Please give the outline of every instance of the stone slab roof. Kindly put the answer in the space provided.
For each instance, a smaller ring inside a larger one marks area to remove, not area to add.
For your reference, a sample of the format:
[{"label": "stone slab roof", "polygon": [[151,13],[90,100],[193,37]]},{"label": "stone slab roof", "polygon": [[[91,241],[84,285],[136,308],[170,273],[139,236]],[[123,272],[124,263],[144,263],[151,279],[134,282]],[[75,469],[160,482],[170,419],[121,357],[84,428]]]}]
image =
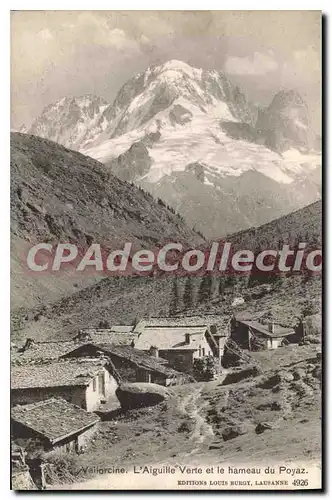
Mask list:
[{"label": "stone slab roof", "polygon": [[230,319],[229,315],[224,315],[208,314],[203,316],[185,316],[163,317],[154,317],[147,319],[143,319],[138,322],[135,328],[135,331],[139,332],[143,331],[146,327],[177,327],[199,327],[208,328],[214,326],[217,335],[224,335]]},{"label": "stone slab roof", "polygon": [[100,344],[95,346],[107,354],[114,355],[125,360],[128,360],[139,368],[145,369],[149,371],[157,372],[170,378],[172,377],[183,376],[183,373],[175,370],[168,366],[167,361],[161,358],[156,358],[137,349],[126,346],[116,346],[108,344]]},{"label": "stone slab roof", "polygon": [[110,343],[118,345],[130,345],[132,341],[137,339],[138,333],[133,332],[134,326],[121,326],[116,326],[109,329],[99,329],[91,328],[80,330],[79,334],[74,337],[74,342],[87,342]]},{"label": "stone slab roof", "polygon": [[[206,330],[206,326],[163,326],[159,327],[151,326],[145,326],[135,343],[135,348],[144,350],[148,350],[151,346],[155,346],[162,350],[175,349],[195,350],[199,349],[199,345],[204,341],[204,337]],[[185,338],[186,334],[190,334],[190,344],[186,343]]]},{"label": "stone slab roof", "polygon": [[48,400],[26,405],[18,405],[12,408],[11,415],[12,420],[19,423],[41,435],[53,444],[60,441],[66,437],[79,432],[96,423],[100,420],[96,414],[87,412],[83,409],[64,400],[52,398]]},{"label": "stone slab roof", "polygon": [[24,344],[23,344],[17,348],[11,350],[11,364],[19,364],[30,363],[34,361],[44,361],[48,360],[50,361],[55,360],[68,351],[71,350],[80,345],[81,344],[75,341],[69,340],[67,341],[52,341],[38,342],[32,341],[30,345],[24,351],[23,348]]},{"label": "stone slab roof", "polygon": [[290,335],[294,333],[294,329],[289,328],[285,328],[278,325],[274,325],[274,331],[273,333],[268,330],[268,326],[258,322],[259,321],[238,320],[238,322],[249,327],[265,336],[273,338],[276,338]]},{"label": "stone slab roof", "polygon": [[98,374],[106,363],[106,360],[98,359],[77,359],[40,364],[35,364],[13,365],[11,369],[11,389],[18,389],[55,387],[74,386],[85,386],[89,384],[93,377]]}]

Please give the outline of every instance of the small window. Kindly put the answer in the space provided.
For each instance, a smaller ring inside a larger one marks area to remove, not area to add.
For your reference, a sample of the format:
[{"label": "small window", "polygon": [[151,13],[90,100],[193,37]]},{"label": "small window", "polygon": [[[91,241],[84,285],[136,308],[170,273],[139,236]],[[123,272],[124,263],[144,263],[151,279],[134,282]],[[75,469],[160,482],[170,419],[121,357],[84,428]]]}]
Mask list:
[{"label": "small window", "polygon": [[202,348],[202,355],[204,358],[205,354],[205,348]]},{"label": "small window", "polygon": [[97,381],[95,377],[93,380],[93,391],[95,392],[97,389]]}]

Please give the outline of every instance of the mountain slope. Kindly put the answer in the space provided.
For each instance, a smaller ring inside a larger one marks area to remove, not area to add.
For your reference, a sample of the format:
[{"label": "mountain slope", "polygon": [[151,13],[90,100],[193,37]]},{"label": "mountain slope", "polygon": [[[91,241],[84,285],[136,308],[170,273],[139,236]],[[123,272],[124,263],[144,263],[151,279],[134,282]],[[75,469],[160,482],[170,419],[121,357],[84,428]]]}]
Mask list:
[{"label": "mountain slope", "polygon": [[70,279],[66,274],[61,278],[53,275],[28,274],[25,261],[27,249],[33,244],[43,242],[68,242],[75,243],[82,249],[86,249],[93,241],[107,248],[122,248],[125,242],[131,242],[138,247],[145,246],[153,247],[161,244],[168,240],[185,242],[188,246],[203,242],[201,238],[184,224],[181,218],[153,199],[151,195],[115,177],[96,161],[47,140],[24,134],[13,133],[11,137],[11,226],[13,267],[12,268],[13,305],[33,304],[61,296],[61,290],[72,292],[84,284],[84,279],[76,273]]},{"label": "mountain slope", "polygon": [[248,249],[257,248],[258,246],[272,249],[279,248],[281,243],[293,246],[300,241],[307,243],[309,248],[321,248],[322,244],[322,235],[323,231],[322,224],[322,202],[318,201],[308,206],[258,227],[254,227],[230,236],[228,240],[239,247]]},{"label": "mountain slope", "polygon": [[[209,314],[220,315],[227,321],[234,310],[231,305],[235,297],[243,295],[246,301],[241,310],[250,317],[255,318],[272,315],[286,326],[292,326],[298,316],[310,307],[314,312],[320,312],[321,294],[321,281],[319,276],[311,279],[298,275],[273,282],[267,289],[262,289],[261,285],[250,284],[247,277],[239,278],[236,283],[229,282],[227,278],[216,278],[223,283],[216,295],[207,298],[206,292],[202,297],[202,277],[181,278],[165,277],[155,278],[147,277],[106,278],[96,284],[53,303],[48,309],[40,307],[30,311],[21,311],[15,318],[14,334],[18,338],[29,336],[46,339],[52,337],[55,331],[60,332],[63,337],[76,333],[80,328],[98,326],[101,320],[105,320],[112,324],[129,324],[138,317],[151,316],[164,316],[168,314],[175,299],[178,307],[177,314],[205,315]],[[309,247],[318,248],[321,234],[321,203],[317,203],[256,229],[254,234],[249,230],[232,236],[229,240],[242,249],[251,249],[257,243],[264,244],[264,248],[279,248],[280,242],[291,242],[301,237],[306,232],[306,241]],[[185,296],[189,289],[189,280],[193,300],[187,300]],[[37,313],[38,321],[33,320]]]},{"label": "mountain slope", "polygon": [[109,241],[122,243],[129,240],[135,243],[161,243],[166,239],[180,239],[190,244],[201,241],[200,237],[185,226],[180,218],[162,205],[157,203],[151,196],[134,186],[124,182],[111,174],[99,163],[79,153],[67,149],[55,143],[32,136],[21,134],[13,134],[11,144],[11,170],[12,174],[11,193],[12,215],[12,233],[21,237],[27,236],[31,240],[43,241],[47,238],[58,242],[64,239],[82,243],[89,243],[91,239],[100,243]]}]

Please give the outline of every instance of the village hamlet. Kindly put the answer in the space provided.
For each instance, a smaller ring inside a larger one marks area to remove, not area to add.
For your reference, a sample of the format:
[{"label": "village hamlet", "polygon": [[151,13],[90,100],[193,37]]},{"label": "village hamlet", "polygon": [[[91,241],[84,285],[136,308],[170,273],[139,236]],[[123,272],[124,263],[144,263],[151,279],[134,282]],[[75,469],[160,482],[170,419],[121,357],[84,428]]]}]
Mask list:
[{"label": "village hamlet", "polygon": [[[173,397],[168,391],[178,387],[188,387],[189,394],[198,382],[219,383],[226,386],[230,383],[262,374],[265,370],[261,360],[253,356],[272,350],[294,349],[306,344],[304,322],[295,322],[293,327],[284,327],[275,323],[247,318],[239,313],[228,316],[199,316],[157,317],[138,320],[132,325],[115,325],[108,328],[86,328],[65,340],[40,342],[30,338],[18,345],[12,345],[12,387],[11,391],[12,413],[12,440],[16,458],[15,481],[21,480],[29,488],[45,488],[55,482],[57,477],[52,461],[54,453],[78,456],[89,453],[89,448],[105,425],[112,422],[115,427],[120,415],[124,416],[138,408],[153,408]],[[313,363],[319,359],[318,354]]]}]

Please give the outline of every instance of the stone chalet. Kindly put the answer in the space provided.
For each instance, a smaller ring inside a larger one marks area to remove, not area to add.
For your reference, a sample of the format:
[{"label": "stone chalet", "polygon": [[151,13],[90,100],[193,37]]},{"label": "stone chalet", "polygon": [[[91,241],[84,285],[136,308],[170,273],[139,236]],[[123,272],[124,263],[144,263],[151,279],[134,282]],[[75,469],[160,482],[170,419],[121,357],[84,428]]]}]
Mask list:
[{"label": "stone chalet", "polygon": [[196,322],[188,321],[188,318],[153,318],[146,321],[142,321],[137,324],[135,329],[138,333],[138,337],[135,343],[135,348],[141,350],[148,352],[156,357],[160,357],[166,359],[172,367],[180,371],[192,373],[193,369],[194,360],[206,356],[212,356],[216,358],[221,359],[228,332],[223,329],[218,329],[217,323],[209,324],[205,321],[205,318],[197,319]]},{"label": "stone chalet", "polygon": [[92,411],[96,409],[110,397],[115,395],[115,391],[118,385],[112,369],[107,360],[99,359],[85,359],[79,359],[55,361],[45,363],[13,364],[11,371],[11,400],[13,405],[33,403],[55,397],[64,399],[88,411]]},{"label": "stone chalet", "polygon": [[89,357],[98,357],[103,356],[108,358],[111,362],[118,375],[118,379],[124,380],[128,382],[142,382],[155,383],[166,386],[180,384],[192,381],[191,377],[184,373],[172,369],[168,364],[167,360],[153,356],[130,346],[123,345],[87,343],[65,354],[62,358]]},{"label": "stone chalet", "polygon": [[84,449],[94,430],[97,423],[100,419],[96,414],[88,412],[77,406],[67,402],[63,399],[57,399],[53,398],[47,400],[25,405],[18,405],[12,408],[11,417],[12,436],[16,444],[28,450],[32,439],[34,450],[42,450],[49,451],[55,449],[61,449],[65,451],[74,451],[78,452]]},{"label": "stone chalet", "polygon": [[245,349],[252,350],[252,345],[256,339],[259,339],[265,349],[275,349],[282,345],[286,341],[288,342],[294,335],[294,328],[285,328],[271,322],[267,325],[253,320],[247,320],[234,317],[231,320],[230,325],[231,339],[237,343],[241,348]]}]

